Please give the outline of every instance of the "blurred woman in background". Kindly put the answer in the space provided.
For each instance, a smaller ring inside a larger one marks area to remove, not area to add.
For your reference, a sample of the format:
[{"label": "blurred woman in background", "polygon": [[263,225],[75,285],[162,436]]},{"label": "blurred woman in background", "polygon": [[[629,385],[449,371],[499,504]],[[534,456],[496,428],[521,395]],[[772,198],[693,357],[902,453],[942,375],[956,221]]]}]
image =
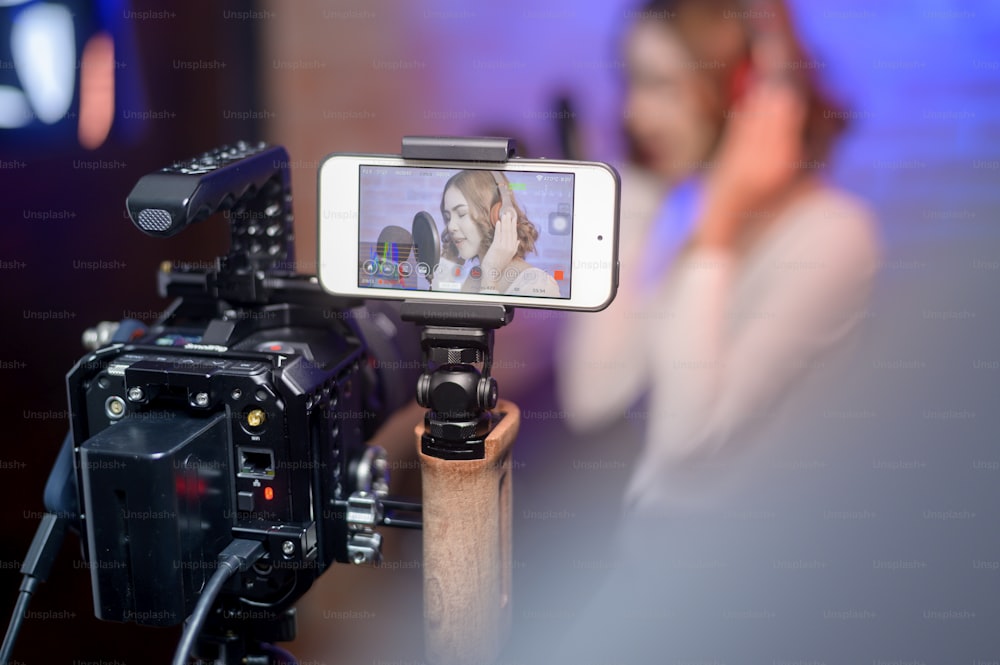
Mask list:
[{"label": "blurred woman in background", "polygon": [[625,118],[635,157],[672,188],[667,203],[632,257],[623,256],[620,288],[615,302],[604,312],[573,317],[567,325],[557,369],[560,394],[573,428],[595,429],[620,419],[645,398],[645,443],[627,490],[629,502],[652,505],[668,501],[675,484],[669,475],[738,450],[756,422],[815,360],[841,342],[863,310],[879,256],[872,217],[865,205],[825,181],[820,173],[835,139],[842,129],[844,113],[827,100],[810,74],[815,68],[796,39],[786,8],[779,2],[757,3],[751,8],[735,0],[654,0],[639,11],[627,37],[628,91]]}]

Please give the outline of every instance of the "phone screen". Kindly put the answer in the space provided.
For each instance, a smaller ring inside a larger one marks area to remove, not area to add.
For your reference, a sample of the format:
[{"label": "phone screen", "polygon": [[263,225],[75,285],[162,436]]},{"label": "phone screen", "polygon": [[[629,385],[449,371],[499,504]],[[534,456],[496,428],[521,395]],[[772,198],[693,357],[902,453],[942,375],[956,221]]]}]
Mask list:
[{"label": "phone screen", "polygon": [[[358,197],[359,233],[358,288],[529,296],[566,299],[571,298],[574,174],[549,172],[398,166],[360,165]],[[516,241],[498,239],[494,229],[502,214],[507,221],[516,219]]]}]

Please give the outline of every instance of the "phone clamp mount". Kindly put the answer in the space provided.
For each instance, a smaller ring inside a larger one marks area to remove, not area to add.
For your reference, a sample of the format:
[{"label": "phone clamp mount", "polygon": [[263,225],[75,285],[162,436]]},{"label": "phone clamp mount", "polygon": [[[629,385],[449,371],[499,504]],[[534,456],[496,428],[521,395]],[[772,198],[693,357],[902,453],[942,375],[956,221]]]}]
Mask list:
[{"label": "phone clamp mount", "polygon": [[[415,431],[422,476],[425,647],[428,660],[437,665],[496,661],[511,626],[511,450],[520,425],[520,411],[514,403],[499,399],[497,382],[491,375],[494,331],[513,320],[513,308],[498,304],[467,304],[412,300],[402,302],[401,318],[425,327],[420,338],[425,368],[417,383],[418,405],[429,409]],[[465,162],[476,165],[505,163],[516,153],[513,138],[403,137],[402,159]]]}]

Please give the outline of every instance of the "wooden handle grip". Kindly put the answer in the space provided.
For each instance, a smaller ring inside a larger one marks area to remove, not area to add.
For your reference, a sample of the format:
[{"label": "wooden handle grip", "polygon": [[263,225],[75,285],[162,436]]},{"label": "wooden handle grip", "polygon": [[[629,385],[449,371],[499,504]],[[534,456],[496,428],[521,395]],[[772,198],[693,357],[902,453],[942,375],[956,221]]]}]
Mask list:
[{"label": "wooden handle grip", "polygon": [[520,412],[514,404],[501,399],[496,410],[505,414],[485,441],[485,458],[480,460],[445,460],[425,455],[420,450],[420,439],[425,427],[421,423],[416,429],[418,452],[422,470],[424,605],[426,657],[434,665],[487,664],[496,660],[511,628],[511,530],[512,508],[510,451],[520,425]]}]

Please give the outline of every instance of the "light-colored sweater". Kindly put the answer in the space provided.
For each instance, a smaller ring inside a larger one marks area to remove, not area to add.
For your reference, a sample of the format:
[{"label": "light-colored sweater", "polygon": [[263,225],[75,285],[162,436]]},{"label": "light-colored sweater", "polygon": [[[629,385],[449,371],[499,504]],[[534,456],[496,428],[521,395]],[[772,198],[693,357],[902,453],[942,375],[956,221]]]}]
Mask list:
[{"label": "light-colored sweater", "polygon": [[573,426],[586,429],[620,418],[642,395],[648,395],[646,444],[627,491],[631,501],[643,502],[655,496],[664,470],[676,470],[692,459],[722,454],[795,384],[797,377],[846,337],[863,314],[879,254],[872,216],[863,204],[836,189],[819,188],[789,205],[741,257],[727,251],[704,249],[684,252],[662,270],[659,285],[626,283],[625,266],[618,300],[601,314],[573,317],[560,347],[559,390]]}]

